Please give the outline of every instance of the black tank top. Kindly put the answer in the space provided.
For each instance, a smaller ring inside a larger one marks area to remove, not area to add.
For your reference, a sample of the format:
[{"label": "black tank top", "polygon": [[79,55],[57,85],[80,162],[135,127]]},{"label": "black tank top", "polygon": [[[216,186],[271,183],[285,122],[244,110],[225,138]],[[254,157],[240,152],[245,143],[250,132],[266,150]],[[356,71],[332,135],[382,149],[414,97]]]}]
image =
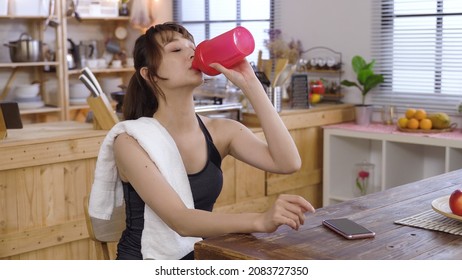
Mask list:
[{"label": "black tank top", "polygon": [[[192,193],[195,208],[201,210],[212,211],[215,202],[221,191],[223,183],[223,176],[221,168],[221,157],[213,142],[212,137],[198,115],[197,117],[200,127],[205,137],[207,146],[207,161],[204,168],[200,172],[193,174],[188,174],[188,177]],[[145,203],[136,192],[132,185],[128,182],[123,182],[123,188],[126,212],[126,228],[123,233],[117,247],[117,259],[124,260],[135,259],[142,259],[141,248],[141,238],[144,225],[144,213]],[[191,252],[182,259],[193,259],[193,253]]]}]

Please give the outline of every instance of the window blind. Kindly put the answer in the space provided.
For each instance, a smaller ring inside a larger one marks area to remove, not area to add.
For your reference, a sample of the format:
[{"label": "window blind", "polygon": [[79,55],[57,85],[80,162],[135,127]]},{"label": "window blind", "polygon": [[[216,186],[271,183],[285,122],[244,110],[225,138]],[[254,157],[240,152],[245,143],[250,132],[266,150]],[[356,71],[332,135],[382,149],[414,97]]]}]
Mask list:
[{"label": "window blind", "polygon": [[221,0],[173,0],[173,12],[174,20],[187,28],[193,35],[197,45],[204,40],[212,38],[237,26],[243,26],[251,32],[255,40],[255,51],[248,58],[249,61],[257,62],[258,56],[258,50],[263,50],[263,57],[268,56],[268,51],[265,46],[265,40],[269,38],[268,30],[274,27],[275,13],[279,1],[273,0],[229,0],[225,1]]},{"label": "window blind", "polygon": [[372,23],[372,54],[376,62],[375,72],[384,74],[385,81],[372,95],[373,103],[379,105],[390,104],[403,109],[410,107],[424,108],[433,111],[443,111],[455,114],[462,99],[462,1],[458,0],[373,0]]}]

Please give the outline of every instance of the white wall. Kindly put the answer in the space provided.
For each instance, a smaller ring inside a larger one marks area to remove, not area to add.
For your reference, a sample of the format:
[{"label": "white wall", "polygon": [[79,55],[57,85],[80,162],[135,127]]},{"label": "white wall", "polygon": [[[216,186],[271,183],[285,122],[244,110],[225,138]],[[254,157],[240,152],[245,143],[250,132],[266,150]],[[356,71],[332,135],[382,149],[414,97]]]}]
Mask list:
[{"label": "white wall", "polygon": [[[354,55],[359,54],[369,60],[371,53],[371,1],[365,0],[284,0],[281,5],[280,14],[281,20],[279,28],[282,30],[284,38],[289,39],[298,39],[302,41],[304,49],[308,49],[317,46],[325,46],[342,53],[343,67],[344,71],[343,78],[354,80],[355,76],[351,68],[351,60]],[[352,88],[344,88],[345,96],[343,101],[351,103],[356,103],[360,102],[360,94]]]},{"label": "white wall", "polygon": [[[161,23],[173,20],[173,15],[172,10],[173,12],[172,0],[152,0],[152,8],[151,15],[153,16],[154,20],[153,24]],[[131,54],[135,40],[138,38],[141,33],[140,29],[134,32],[130,32],[127,38],[127,51]],[[138,0],[133,0],[129,2],[133,5],[133,1],[140,1]]]}]

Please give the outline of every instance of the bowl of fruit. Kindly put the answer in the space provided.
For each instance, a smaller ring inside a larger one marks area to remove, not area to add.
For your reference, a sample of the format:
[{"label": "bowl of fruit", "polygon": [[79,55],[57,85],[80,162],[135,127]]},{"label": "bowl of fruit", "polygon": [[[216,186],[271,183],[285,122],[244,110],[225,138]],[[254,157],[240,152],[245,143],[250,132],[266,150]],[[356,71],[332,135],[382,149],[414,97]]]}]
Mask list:
[{"label": "bowl of fruit", "polygon": [[457,124],[455,123],[451,123],[450,117],[445,113],[441,112],[431,113],[427,113],[424,109],[420,109],[408,108],[405,113],[404,116],[400,117],[397,122],[398,130],[403,132],[424,133],[433,133],[448,132],[452,131],[456,128]]}]

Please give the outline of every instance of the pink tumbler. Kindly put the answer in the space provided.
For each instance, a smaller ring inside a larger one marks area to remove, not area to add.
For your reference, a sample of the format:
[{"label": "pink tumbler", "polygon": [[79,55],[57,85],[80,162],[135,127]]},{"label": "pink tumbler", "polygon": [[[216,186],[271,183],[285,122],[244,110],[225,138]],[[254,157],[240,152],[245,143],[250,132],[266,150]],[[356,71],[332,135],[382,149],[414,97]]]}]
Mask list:
[{"label": "pink tumbler", "polygon": [[215,62],[219,63],[225,67],[228,68],[232,67],[254,51],[255,45],[254,39],[251,33],[244,27],[239,26],[235,28],[209,40],[205,40],[196,47],[194,59],[191,66],[212,77],[221,73],[208,65]]}]

